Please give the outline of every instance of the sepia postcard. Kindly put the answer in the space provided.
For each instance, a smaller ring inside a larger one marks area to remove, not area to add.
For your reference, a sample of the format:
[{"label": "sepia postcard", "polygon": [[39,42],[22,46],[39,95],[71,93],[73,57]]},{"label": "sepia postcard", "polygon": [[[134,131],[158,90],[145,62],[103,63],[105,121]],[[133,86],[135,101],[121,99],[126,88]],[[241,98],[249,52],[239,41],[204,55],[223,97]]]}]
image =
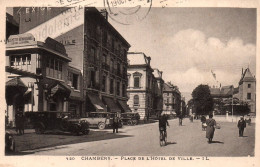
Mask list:
[{"label": "sepia postcard", "polygon": [[259,86],[256,82],[259,78],[259,38],[259,1],[227,0],[218,1],[192,0],[80,0],[12,1],[2,0],[0,28],[1,62],[0,68],[2,81],[0,85],[1,150],[0,167],[39,166],[162,166],[223,166],[252,167],[259,166],[259,109],[258,98]]}]

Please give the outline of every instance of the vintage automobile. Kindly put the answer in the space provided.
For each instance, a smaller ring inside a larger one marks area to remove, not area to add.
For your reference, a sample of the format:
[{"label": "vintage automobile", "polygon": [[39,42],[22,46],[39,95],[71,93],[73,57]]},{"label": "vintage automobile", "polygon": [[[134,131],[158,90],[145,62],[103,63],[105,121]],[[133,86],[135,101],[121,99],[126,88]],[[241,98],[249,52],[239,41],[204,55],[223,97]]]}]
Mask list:
[{"label": "vintage automobile", "polygon": [[[105,129],[107,127],[112,127],[113,123],[113,119],[116,113],[102,112],[91,112],[87,114],[87,117],[81,119],[87,120],[85,121],[89,122],[89,126],[93,128],[99,127],[97,128],[101,129]],[[122,126],[121,119],[119,122],[119,127],[121,128]]]},{"label": "vintage automobile", "polygon": [[26,112],[25,114],[27,121],[27,123],[32,124],[37,134],[43,134],[45,131],[50,130],[57,130],[71,132],[72,134],[79,135],[80,132],[86,136],[89,132],[89,123],[85,120],[81,118],[72,118],[70,113],[60,112]]},{"label": "vintage automobile", "polygon": [[136,125],[138,124],[140,119],[140,115],[138,113],[134,113],[128,112],[126,113],[122,113],[121,115],[121,119],[123,123],[123,124],[132,125]]}]

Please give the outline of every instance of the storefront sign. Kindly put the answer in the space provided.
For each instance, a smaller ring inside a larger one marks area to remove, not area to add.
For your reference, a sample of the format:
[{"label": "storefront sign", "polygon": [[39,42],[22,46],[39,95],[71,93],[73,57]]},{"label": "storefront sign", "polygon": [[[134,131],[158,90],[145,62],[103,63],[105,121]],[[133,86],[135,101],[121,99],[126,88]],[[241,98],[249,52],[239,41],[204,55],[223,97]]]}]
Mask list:
[{"label": "storefront sign", "polygon": [[18,45],[29,45],[27,44],[31,45],[36,44],[35,39],[33,35],[29,33],[25,33],[27,34],[11,35],[9,38],[7,44],[7,46],[13,45],[17,46]]}]

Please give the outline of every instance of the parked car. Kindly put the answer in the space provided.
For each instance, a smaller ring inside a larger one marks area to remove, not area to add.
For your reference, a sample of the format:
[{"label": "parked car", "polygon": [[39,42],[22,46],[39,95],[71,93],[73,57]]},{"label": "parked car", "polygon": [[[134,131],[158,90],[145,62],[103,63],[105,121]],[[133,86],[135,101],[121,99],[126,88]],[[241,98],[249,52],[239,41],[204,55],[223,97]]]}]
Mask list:
[{"label": "parked car", "polygon": [[132,125],[136,125],[138,124],[140,119],[140,115],[138,113],[134,113],[128,112],[126,113],[122,113],[121,115],[121,119],[123,123],[123,124]]},{"label": "parked car", "polygon": [[[102,112],[91,112],[87,114],[87,117],[81,119],[87,120],[85,121],[89,122],[89,126],[93,128],[105,129],[107,127],[111,127],[113,124],[113,119],[116,113]],[[119,122],[120,123],[119,125],[120,129],[122,127],[121,118]]]},{"label": "parked car", "polygon": [[81,132],[82,133],[86,135],[89,133],[89,123],[85,120],[81,118],[71,118],[71,114],[70,113],[60,112],[26,112],[25,115],[28,123],[33,125],[34,129],[37,134],[43,134],[45,131],[50,130],[56,130],[67,131],[77,135]]}]

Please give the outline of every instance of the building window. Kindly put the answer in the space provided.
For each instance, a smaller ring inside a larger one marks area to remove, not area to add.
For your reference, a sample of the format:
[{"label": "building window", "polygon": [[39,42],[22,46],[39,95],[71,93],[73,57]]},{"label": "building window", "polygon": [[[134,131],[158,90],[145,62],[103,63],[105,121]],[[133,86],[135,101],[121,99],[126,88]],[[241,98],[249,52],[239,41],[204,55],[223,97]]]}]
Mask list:
[{"label": "building window", "polygon": [[50,111],[56,111],[57,109],[56,103],[50,103]]},{"label": "building window", "polygon": [[52,69],[54,69],[54,60],[55,59],[51,58],[50,67]]},{"label": "building window", "polygon": [[16,64],[17,66],[21,65],[21,56],[17,56],[16,59]]},{"label": "building window", "polygon": [[55,61],[55,70],[58,70],[59,65],[59,61],[55,60],[54,63]]},{"label": "building window", "polygon": [[111,66],[111,72],[113,72],[114,66],[114,60],[112,58],[110,62]]},{"label": "building window", "polygon": [[22,57],[22,65],[26,65],[26,56],[24,54]]},{"label": "building window", "polygon": [[103,75],[102,82],[102,91],[105,92],[106,92],[106,77],[107,76]]},{"label": "building window", "polygon": [[117,72],[119,76],[121,74],[120,63],[117,63]]},{"label": "building window", "polygon": [[73,81],[72,79],[72,87],[74,87],[74,89],[78,89],[78,75],[77,74],[73,74],[72,77]]},{"label": "building window", "polygon": [[112,79],[110,79],[110,94],[113,94],[114,92],[114,80]]},{"label": "building window", "polygon": [[102,62],[105,64],[106,62],[106,55],[104,53],[103,56]]},{"label": "building window", "polygon": [[120,96],[120,82],[117,82],[117,95]]},{"label": "building window", "polygon": [[125,84],[122,84],[122,96],[125,97],[126,95],[126,89]]},{"label": "building window", "polygon": [[57,70],[62,71],[62,62],[60,60],[59,65],[59,69]]},{"label": "building window", "polygon": [[23,54],[25,55],[14,56],[10,56],[10,66],[14,66],[25,65],[31,65],[31,55],[29,54]]},{"label": "building window", "polygon": [[139,106],[139,97],[140,96],[136,95],[134,97],[134,106]]},{"label": "building window", "polygon": [[247,93],[247,99],[249,99],[250,101],[251,97],[251,93]]},{"label": "building window", "polygon": [[140,77],[134,77],[134,88],[139,88],[140,86]]},{"label": "building window", "polygon": [[94,47],[92,47],[90,51],[91,53],[90,54],[91,58],[90,58],[95,64],[96,60],[96,51]]},{"label": "building window", "polygon": [[15,56],[11,56],[10,59],[10,65],[13,66],[15,65]]},{"label": "building window", "polygon": [[251,88],[251,84],[248,84],[248,88]]},{"label": "building window", "polygon": [[91,71],[90,81],[91,85],[91,87],[94,87],[95,85],[96,74],[95,71]]},{"label": "building window", "polygon": [[166,103],[169,104],[169,99],[168,97]]}]

